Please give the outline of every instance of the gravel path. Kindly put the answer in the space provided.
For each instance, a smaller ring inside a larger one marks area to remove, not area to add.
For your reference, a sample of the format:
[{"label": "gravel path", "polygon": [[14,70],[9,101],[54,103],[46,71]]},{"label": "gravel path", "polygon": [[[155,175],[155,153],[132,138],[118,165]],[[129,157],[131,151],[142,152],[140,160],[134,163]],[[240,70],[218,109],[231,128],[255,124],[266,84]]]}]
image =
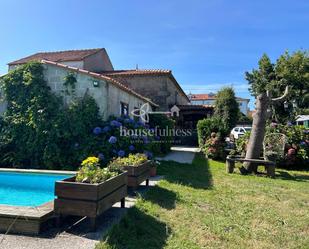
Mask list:
[{"label": "gravel path", "polygon": [[[16,235],[0,235],[0,249],[72,249],[93,249],[98,242],[111,226],[116,223],[126,214],[127,210],[135,204],[136,200],[136,196],[133,192],[129,197],[126,198],[126,208],[124,209],[119,208],[121,203],[116,203],[112,208],[103,214],[98,223],[98,228],[96,232],[87,232],[88,228],[88,220],[85,219],[74,224],[74,220],[68,220],[63,226],[62,231],[55,229],[49,229],[48,232],[44,233],[39,237]],[[162,177],[152,177],[149,183],[152,186],[156,185],[157,183]],[[140,186],[137,192],[141,194],[145,193],[148,187]]]}]

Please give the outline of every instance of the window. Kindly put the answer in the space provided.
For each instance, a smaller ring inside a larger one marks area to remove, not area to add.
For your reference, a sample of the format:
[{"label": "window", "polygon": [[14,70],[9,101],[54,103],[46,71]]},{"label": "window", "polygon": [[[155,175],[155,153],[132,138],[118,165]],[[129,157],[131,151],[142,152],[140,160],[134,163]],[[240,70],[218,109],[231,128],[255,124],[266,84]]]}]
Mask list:
[{"label": "window", "polygon": [[125,103],[121,102],[120,105],[120,112],[121,116],[125,116],[129,115],[129,105]]}]

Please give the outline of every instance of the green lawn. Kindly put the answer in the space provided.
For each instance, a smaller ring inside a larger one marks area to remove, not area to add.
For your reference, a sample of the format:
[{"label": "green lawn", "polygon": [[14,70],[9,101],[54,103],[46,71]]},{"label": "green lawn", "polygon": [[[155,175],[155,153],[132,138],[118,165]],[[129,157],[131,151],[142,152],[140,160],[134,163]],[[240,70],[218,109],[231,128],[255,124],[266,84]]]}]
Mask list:
[{"label": "green lawn", "polygon": [[97,246],[97,248],[141,248],[145,249],[154,248],[252,248],[309,248],[309,173],[292,171],[277,170],[277,178],[273,179],[257,176],[243,176],[236,174],[229,175],[225,173],[225,168],[223,163],[212,161],[208,162],[199,154],[191,165],[168,162],[163,163],[159,166],[158,173],[165,176],[165,180],[160,181],[159,185],[150,189],[144,197],[140,197],[135,207],[129,210],[128,214],[122,220],[119,225],[115,225]]}]

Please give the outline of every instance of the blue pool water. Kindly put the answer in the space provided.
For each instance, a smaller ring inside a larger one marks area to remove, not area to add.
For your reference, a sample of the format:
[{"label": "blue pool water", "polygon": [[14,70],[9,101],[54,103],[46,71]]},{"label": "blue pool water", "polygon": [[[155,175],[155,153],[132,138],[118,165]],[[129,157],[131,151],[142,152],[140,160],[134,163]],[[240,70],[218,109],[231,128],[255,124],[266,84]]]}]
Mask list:
[{"label": "blue pool water", "polygon": [[56,181],[64,179],[70,177],[70,175],[31,173],[4,172],[0,172],[0,205],[27,206],[38,206],[43,204],[54,199],[54,186]]}]

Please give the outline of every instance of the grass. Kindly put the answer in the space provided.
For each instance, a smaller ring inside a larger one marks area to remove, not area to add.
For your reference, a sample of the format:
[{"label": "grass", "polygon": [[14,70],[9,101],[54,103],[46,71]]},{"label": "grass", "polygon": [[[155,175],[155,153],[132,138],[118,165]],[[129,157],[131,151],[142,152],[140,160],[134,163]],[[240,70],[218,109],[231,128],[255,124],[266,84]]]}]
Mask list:
[{"label": "grass", "polygon": [[269,248],[309,248],[309,173],[278,170],[276,180],[257,176],[242,176],[238,174],[227,175],[223,163],[213,161],[207,162],[201,155],[197,155],[192,165],[169,162],[162,163],[157,172],[166,177],[156,186],[151,188],[144,197],[140,197],[135,207],[131,208],[119,224],[114,226],[97,246],[97,249],[110,248],[195,248]]}]

